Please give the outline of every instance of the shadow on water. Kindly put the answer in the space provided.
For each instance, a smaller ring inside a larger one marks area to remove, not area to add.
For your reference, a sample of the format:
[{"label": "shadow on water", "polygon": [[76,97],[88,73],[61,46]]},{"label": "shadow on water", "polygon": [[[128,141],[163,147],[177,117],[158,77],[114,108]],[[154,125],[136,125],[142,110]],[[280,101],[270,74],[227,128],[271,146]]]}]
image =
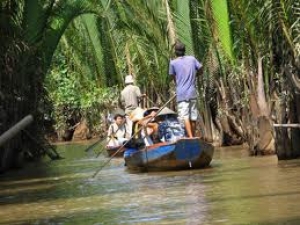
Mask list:
[{"label": "shadow on water", "polygon": [[[74,220],[74,224],[123,224],[118,220],[116,219],[114,220],[115,217],[109,212],[103,212],[103,216],[101,219],[101,223],[98,222],[99,218],[97,219],[93,218],[93,213],[88,213],[89,212],[82,214],[83,213],[70,215],[68,218],[63,217],[59,218],[53,218],[48,220],[44,220],[40,221],[40,224],[56,224],[56,221],[59,221],[59,224],[67,224],[68,220],[72,219],[73,222]],[[292,218],[275,221],[269,221],[258,223],[246,223],[248,222],[237,224],[240,225],[299,225],[300,217],[300,216],[298,217]],[[165,223],[163,218],[155,218],[151,220],[147,219],[148,224],[157,224],[158,220],[160,224],[172,224],[176,225],[177,223],[176,218],[172,221],[166,219]],[[21,223],[23,224],[18,224],[21,225],[27,225],[27,223]],[[139,223],[135,223],[136,224],[144,224],[137,222]],[[229,221],[228,225],[232,224]],[[210,224],[214,225],[214,222]],[[199,225],[202,223],[198,223]],[[128,223],[123,223],[126,224]]]},{"label": "shadow on water", "polygon": [[[94,171],[109,159],[104,156],[97,159],[93,155],[84,153],[85,145],[81,146],[65,145],[67,146],[60,146],[60,154],[64,155],[66,159],[55,161],[45,161],[37,163],[30,163],[27,167],[17,171],[12,171],[0,176],[0,205],[16,204],[24,202],[28,203],[35,202],[39,202],[58,199],[65,199],[98,195],[100,190],[105,190],[106,186],[111,185],[106,182],[99,182],[100,177],[93,179],[91,178]],[[123,168],[123,164],[111,165],[103,169],[103,173],[107,170],[119,168]],[[121,188],[114,191],[118,191],[127,192]]]},{"label": "shadow on water", "polygon": [[[97,218],[94,217],[95,212],[73,213],[60,217],[47,218],[39,220],[35,220],[21,221],[15,220],[14,225],[21,225],[36,224],[34,225],[51,224],[53,225],[58,224],[69,224],[70,219],[73,224],[83,225],[88,224],[100,225],[105,224],[130,224],[125,222],[121,222],[119,217],[117,216],[121,214],[117,211],[113,213],[108,210],[104,210],[98,213],[102,214]],[[299,225],[300,217],[295,217],[293,218],[285,219],[273,221],[269,221],[254,223],[242,222],[235,225]],[[136,221],[133,219],[131,220],[131,224],[155,224],[153,225],[160,224],[180,224],[176,218],[172,220],[166,218],[160,217],[150,219],[146,219],[142,222],[143,221]],[[227,222],[223,223],[220,220],[217,224],[212,221],[212,223],[204,223],[207,224],[212,224],[210,225],[219,224],[224,224],[233,225],[234,223]],[[200,224],[196,222],[195,225]]]},{"label": "shadow on water", "polygon": [[[33,224],[37,225],[42,224],[40,225],[49,224],[55,225],[58,224],[70,224],[69,221],[71,220],[73,225],[74,224],[82,225],[91,224],[102,224],[120,224],[120,221],[119,221],[117,216],[118,212],[114,212],[114,213],[109,210],[104,210],[100,211],[91,211],[75,213],[70,213],[63,216],[53,217],[46,218],[38,220],[32,220],[22,221],[22,219],[18,220],[16,219],[14,222],[15,225],[24,225]],[[100,216],[96,218],[95,218],[94,214],[98,212]]]},{"label": "shadow on water", "polygon": [[[75,154],[69,154],[66,160],[40,163],[33,163],[23,170],[17,171],[12,171],[0,177],[0,203],[2,215],[0,211],[0,224],[66,224],[71,224],[66,221],[74,220],[76,224],[88,224],[109,219],[112,222],[115,214],[112,210],[99,209],[95,212],[89,208],[85,209],[86,205],[79,210],[76,210],[76,204],[71,201],[81,200],[90,201],[96,197],[101,204],[101,197],[110,194],[115,194],[112,192],[126,192],[126,189],[119,188],[112,191],[108,186],[107,182],[100,182],[96,179],[89,179],[97,166],[107,159],[106,158],[98,159],[84,155],[79,156]],[[63,216],[55,216],[57,211],[65,211],[59,209],[64,206],[68,207]],[[101,215],[89,220],[88,215],[101,213]],[[67,151],[79,151],[69,146]],[[13,216],[19,214],[19,210],[22,216]],[[64,147],[60,152],[65,152]],[[118,167],[113,164],[112,168]],[[29,212],[32,216],[28,216]],[[100,193],[101,189],[104,192]]]}]

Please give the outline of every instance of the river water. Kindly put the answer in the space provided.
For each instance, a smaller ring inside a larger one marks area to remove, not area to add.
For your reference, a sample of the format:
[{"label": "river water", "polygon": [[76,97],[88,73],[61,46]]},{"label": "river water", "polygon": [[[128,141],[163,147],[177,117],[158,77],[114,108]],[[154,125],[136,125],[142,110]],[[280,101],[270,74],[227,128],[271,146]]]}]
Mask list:
[{"label": "river water", "polygon": [[[108,159],[103,153],[97,159],[92,151],[88,154],[83,151],[88,146],[80,145],[59,146],[59,151],[65,159],[54,161],[46,159],[41,163],[33,163],[21,170],[15,170],[0,176],[0,224],[68,224],[72,225],[105,224],[173,224],[233,225],[252,224],[265,225],[284,224],[300,224],[300,162],[296,160],[277,163],[277,156],[249,157],[246,148],[241,146],[221,148],[216,148],[211,167],[206,169],[166,172],[140,173],[126,170],[123,159],[113,159],[108,163]],[[95,178],[91,178],[97,169],[106,164]]]}]

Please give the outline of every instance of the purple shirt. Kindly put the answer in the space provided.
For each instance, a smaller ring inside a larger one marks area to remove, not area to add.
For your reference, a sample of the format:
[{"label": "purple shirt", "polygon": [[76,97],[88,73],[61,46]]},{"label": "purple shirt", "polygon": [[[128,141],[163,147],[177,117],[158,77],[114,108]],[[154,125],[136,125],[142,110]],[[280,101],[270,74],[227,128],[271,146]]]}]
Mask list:
[{"label": "purple shirt", "polygon": [[181,57],[177,57],[177,58],[170,61],[169,68],[169,74],[173,76],[175,76],[176,82],[176,86],[177,102],[184,101],[188,101],[188,100],[197,98],[196,83],[196,76],[197,70],[199,70],[202,66],[202,65],[195,57],[191,56],[183,56]]}]

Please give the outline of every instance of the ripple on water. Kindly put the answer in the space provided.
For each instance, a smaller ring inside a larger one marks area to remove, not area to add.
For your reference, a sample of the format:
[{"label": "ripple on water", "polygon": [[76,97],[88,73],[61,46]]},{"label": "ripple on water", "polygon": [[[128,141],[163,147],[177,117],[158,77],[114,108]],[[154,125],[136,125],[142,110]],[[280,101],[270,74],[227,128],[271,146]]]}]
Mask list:
[{"label": "ripple on water", "polygon": [[[210,169],[144,173],[126,171],[122,158],[110,160],[103,155],[98,158],[93,155],[86,155],[82,147],[69,146],[61,150],[66,159],[53,162],[35,164],[19,171],[14,171],[1,176],[0,185],[0,224],[144,224],[213,224],[239,225],[244,224],[272,225],[279,224],[300,224],[300,216],[298,212],[300,204],[297,200],[300,196],[300,164],[299,160],[278,163],[275,156],[259,157],[249,157],[246,148],[240,147],[217,148]],[[96,177],[92,177],[96,170],[100,168],[106,164]]]}]

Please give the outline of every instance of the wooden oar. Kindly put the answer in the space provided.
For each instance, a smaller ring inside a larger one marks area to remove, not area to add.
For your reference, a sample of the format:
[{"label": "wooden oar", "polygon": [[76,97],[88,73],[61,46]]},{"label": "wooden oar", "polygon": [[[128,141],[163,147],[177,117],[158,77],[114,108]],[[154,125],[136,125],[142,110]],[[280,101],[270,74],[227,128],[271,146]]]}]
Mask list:
[{"label": "wooden oar", "polygon": [[[97,153],[95,157],[96,158],[98,158],[101,153],[107,148],[105,146],[103,149],[98,152]],[[109,140],[104,143],[109,143],[113,137],[111,135],[109,139]],[[116,132],[120,129],[118,128]]]},{"label": "wooden oar", "polygon": [[176,97],[176,94],[170,98],[156,113],[154,116],[150,117],[150,119],[144,124],[146,125],[141,126],[127,141],[123,143],[123,145],[119,147],[117,151],[103,164],[93,175],[92,177],[94,178],[112,159],[116,156],[127,143],[143,129],[147,126],[148,122],[149,122],[157,116],[162,110],[164,108]]},{"label": "wooden oar", "polygon": [[106,136],[105,138],[101,138],[97,141],[91,145],[87,148],[86,147],[85,152],[88,152],[98,145],[100,143],[105,140]]},{"label": "wooden oar", "polygon": [[150,98],[151,97],[146,96],[147,100],[149,100],[152,105],[155,106],[157,104],[153,102]]}]

